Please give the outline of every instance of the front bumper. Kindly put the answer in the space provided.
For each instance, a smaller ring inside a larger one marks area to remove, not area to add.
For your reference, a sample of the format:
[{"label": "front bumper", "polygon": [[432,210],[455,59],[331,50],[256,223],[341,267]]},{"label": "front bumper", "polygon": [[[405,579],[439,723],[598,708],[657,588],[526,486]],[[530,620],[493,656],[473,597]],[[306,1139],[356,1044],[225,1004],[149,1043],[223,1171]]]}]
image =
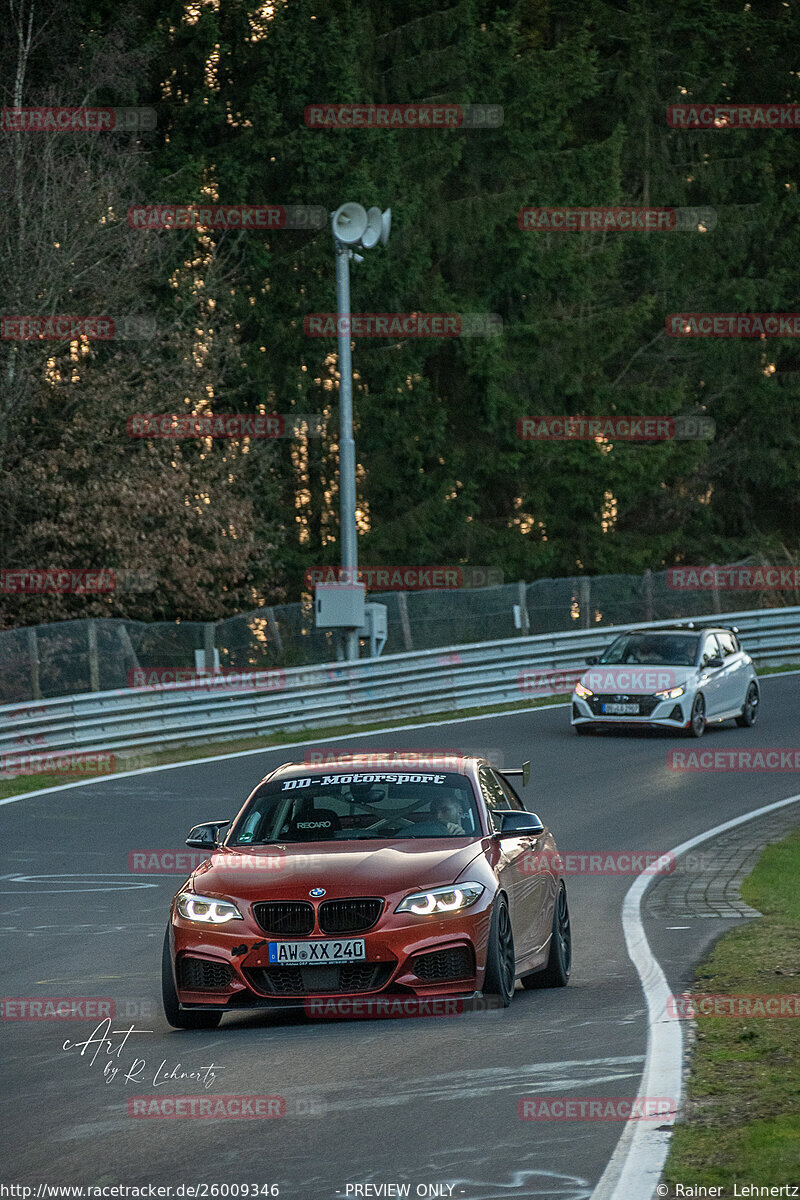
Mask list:
[{"label": "front bumper", "polygon": [[243,921],[230,922],[233,927],[210,928],[184,919],[173,910],[170,927],[171,957],[178,999],[182,1007],[226,1012],[257,1008],[302,1008],[313,1012],[314,1002],[325,1000],[356,1000],[390,996],[425,998],[471,996],[480,990],[483,981],[491,915],[491,898],[482,897],[481,908],[443,919],[409,919],[408,914],[385,913],[374,928],[362,933],[347,934],[346,938],[364,938],[365,960],[341,965],[303,965],[279,966],[268,962],[268,942],[333,940],[337,938],[317,932],[306,938],[274,936],[263,931],[248,912]]},{"label": "front bumper", "polygon": [[584,700],[573,693],[571,711],[571,725],[587,724],[607,727],[620,726],[656,726],[668,728],[686,728],[690,719],[692,697],[689,692],[677,699],[660,700],[655,697],[645,695],[632,697],[631,703],[637,703],[640,710],[638,714],[616,714],[603,712],[603,704],[613,702],[613,697],[603,695]]}]

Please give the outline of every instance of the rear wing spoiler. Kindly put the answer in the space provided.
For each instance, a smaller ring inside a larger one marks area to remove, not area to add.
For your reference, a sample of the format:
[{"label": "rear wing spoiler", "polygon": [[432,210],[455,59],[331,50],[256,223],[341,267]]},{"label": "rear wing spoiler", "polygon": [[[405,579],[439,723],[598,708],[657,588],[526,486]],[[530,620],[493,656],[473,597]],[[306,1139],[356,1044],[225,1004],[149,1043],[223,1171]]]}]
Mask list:
[{"label": "rear wing spoiler", "polygon": [[527,786],[530,778],[530,771],[531,765],[530,760],[524,762],[522,768],[512,768],[500,771],[500,774],[510,777],[521,777],[523,787]]}]

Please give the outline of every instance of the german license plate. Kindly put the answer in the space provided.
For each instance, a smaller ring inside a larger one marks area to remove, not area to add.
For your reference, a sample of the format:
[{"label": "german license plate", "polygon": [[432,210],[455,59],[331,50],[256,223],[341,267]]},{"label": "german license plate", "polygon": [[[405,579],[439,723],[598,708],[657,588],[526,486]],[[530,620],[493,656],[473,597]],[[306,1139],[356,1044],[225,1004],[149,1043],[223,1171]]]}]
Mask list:
[{"label": "german license plate", "polygon": [[331,940],[322,941],[268,942],[268,959],[270,963],[281,965],[340,963],[344,963],[366,959],[364,939]]},{"label": "german license plate", "polygon": [[603,706],[603,712],[609,714],[615,714],[619,715],[628,714],[639,714],[639,705],[631,703],[605,703]]}]

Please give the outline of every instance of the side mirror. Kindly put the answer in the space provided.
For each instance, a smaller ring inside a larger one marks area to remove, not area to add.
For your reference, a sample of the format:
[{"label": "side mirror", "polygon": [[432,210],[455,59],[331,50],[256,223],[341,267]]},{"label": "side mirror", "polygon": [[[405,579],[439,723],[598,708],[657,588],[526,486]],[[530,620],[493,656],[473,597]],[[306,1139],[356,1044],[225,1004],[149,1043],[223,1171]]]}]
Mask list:
[{"label": "side mirror", "polygon": [[536,814],[528,812],[523,812],[516,810],[500,810],[492,814],[500,819],[500,828],[498,832],[498,837],[515,836],[532,836],[544,832],[544,825]]},{"label": "side mirror", "polygon": [[597,665],[600,660],[599,656],[591,656],[586,659],[586,665],[589,666]]},{"label": "side mirror", "polygon": [[193,848],[213,850],[219,843],[219,830],[230,824],[230,820],[222,820],[204,823],[194,826],[185,840],[186,845]]},{"label": "side mirror", "polygon": [[724,661],[721,657],[715,656],[708,660],[709,661],[705,664],[707,668],[714,669],[718,669],[724,665]]}]

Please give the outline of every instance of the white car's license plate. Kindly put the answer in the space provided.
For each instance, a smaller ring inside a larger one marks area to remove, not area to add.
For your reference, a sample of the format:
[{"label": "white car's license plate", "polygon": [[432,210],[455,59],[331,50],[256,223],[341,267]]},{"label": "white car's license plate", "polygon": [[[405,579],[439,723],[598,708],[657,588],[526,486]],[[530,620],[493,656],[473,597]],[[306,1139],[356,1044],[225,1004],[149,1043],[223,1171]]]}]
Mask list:
[{"label": "white car's license plate", "polygon": [[628,703],[604,703],[602,712],[610,714],[639,714],[639,705]]},{"label": "white car's license plate", "polygon": [[268,942],[268,962],[280,965],[345,963],[365,959],[365,943],[363,939],[331,940],[322,941]]}]

